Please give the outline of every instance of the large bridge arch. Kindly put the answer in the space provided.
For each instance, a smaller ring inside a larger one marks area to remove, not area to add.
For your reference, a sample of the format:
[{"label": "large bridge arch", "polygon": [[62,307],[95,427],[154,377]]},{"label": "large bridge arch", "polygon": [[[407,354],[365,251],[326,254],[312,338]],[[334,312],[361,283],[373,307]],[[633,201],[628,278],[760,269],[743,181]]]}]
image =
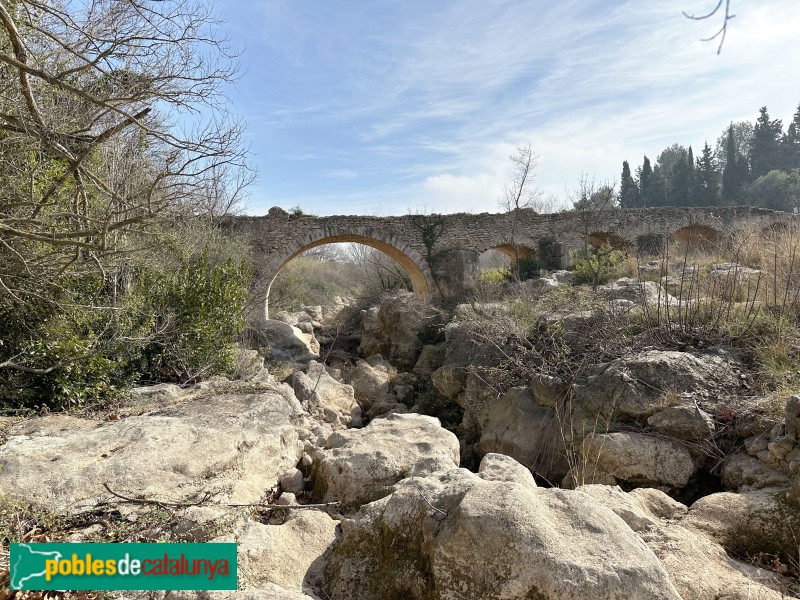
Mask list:
[{"label": "large bridge arch", "polygon": [[265,266],[255,290],[256,309],[260,313],[259,305],[263,307],[264,319],[269,319],[269,294],[272,284],[279,273],[291,260],[310,249],[332,243],[358,243],[377,249],[396,261],[408,276],[415,296],[422,301],[429,301],[431,297],[431,275],[426,262],[413,248],[392,236],[386,236],[379,232],[332,231],[328,230],[313,232],[285,247],[284,251],[270,259]]}]

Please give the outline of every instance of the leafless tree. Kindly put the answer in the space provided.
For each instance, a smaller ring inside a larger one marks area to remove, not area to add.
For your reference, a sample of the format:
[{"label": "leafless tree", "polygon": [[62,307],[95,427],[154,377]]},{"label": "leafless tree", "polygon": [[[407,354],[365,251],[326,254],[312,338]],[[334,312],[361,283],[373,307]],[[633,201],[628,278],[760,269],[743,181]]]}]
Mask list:
[{"label": "leafless tree", "polygon": [[736,16],[730,12],[730,0],[718,0],[713,9],[705,13],[696,14],[683,11],[683,15],[690,20],[702,21],[713,18],[719,14],[723,15],[721,27],[712,35],[706,38],[702,38],[702,41],[711,41],[717,38],[720,39],[717,51],[717,54],[720,54],[727,32],[728,22]]},{"label": "leafless tree", "polygon": [[506,184],[498,201],[499,206],[510,214],[510,225],[505,241],[513,250],[513,268],[517,279],[519,279],[519,261],[520,255],[518,241],[518,233],[520,218],[520,212],[525,209],[534,210],[541,197],[541,193],[535,186],[535,170],[538,165],[538,156],[533,151],[529,142],[524,146],[518,147],[516,154],[509,157],[513,165],[512,179]]},{"label": "leafless tree", "polygon": [[215,37],[216,20],[206,7],[191,0],[91,0],[85,4],[62,1],[0,0],[0,292],[20,303],[41,292],[41,284],[67,274],[106,269],[118,253],[131,250],[137,235],[149,232],[149,224],[166,212],[182,209],[191,212],[215,213],[232,209],[249,177],[240,170],[246,166],[240,139],[242,124],[229,116],[222,86],[234,78],[236,61],[225,40]]}]

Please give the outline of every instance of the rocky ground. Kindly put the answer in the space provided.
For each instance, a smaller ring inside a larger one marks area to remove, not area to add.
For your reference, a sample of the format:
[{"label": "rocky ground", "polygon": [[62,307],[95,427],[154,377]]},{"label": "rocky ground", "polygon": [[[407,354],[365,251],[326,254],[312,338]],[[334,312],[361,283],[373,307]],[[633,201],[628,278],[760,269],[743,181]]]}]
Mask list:
[{"label": "rocky ground", "polygon": [[[276,315],[267,327],[267,368],[255,353],[243,353],[246,375],[241,381],[213,380],[186,390],[169,384],[133,390],[120,404],[100,412],[5,420],[0,427],[0,521],[7,539],[75,541],[237,541],[240,591],[139,593],[140,597],[262,599],[574,599],[774,599],[797,596],[800,525],[800,397],[790,395],[764,405],[749,392],[749,368],[735,351],[727,347],[640,348],[609,360],[581,365],[570,380],[537,368],[503,386],[487,376],[513,352],[513,340],[475,336],[475,323],[503,319],[510,309],[504,304],[458,306],[447,316],[401,295],[364,310],[342,303],[329,315],[317,307]],[[655,284],[643,286],[624,279],[599,291],[607,308],[628,309],[645,293],[666,305],[675,300]],[[598,317],[591,309],[539,314],[542,330],[558,325],[573,332]],[[569,283],[567,274],[528,284],[535,296]]]}]

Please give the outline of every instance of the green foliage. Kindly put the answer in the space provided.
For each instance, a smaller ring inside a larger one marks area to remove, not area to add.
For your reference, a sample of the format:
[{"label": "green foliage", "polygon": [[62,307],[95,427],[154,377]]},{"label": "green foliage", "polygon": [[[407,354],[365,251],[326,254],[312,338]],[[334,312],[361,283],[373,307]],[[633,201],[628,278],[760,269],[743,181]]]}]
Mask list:
[{"label": "green foliage", "polygon": [[517,264],[518,275],[520,280],[526,280],[539,277],[544,267],[543,263],[535,257],[520,257]]},{"label": "green foliage", "polygon": [[243,263],[228,259],[224,264],[211,266],[207,248],[200,255],[185,262],[173,273],[150,270],[144,272],[134,293],[142,297],[153,317],[153,339],[144,350],[146,361],[146,376],[156,380],[170,380],[186,383],[212,374],[229,372],[234,366],[232,344],[245,327],[244,309],[248,298],[249,271]]},{"label": "green foliage", "polygon": [[0,303],[0,320],[3,324],[3,338],[0,342],[0,409],[7,411],[43,408],[62,410],[105,401],[138,379],[188,382],[207,375],[225,373],[232,365],[231,346],[244,326],[243,308],[248,297],[250,276],[241,245],[224,237],[207,226],[191,222],[166,225],[148,254],[137,254],[130,264],[118,264],[113,270],[67,275],[41,290],[37,301]]},{"label": "green foliage", "polygon": [[480,275],[480,281],[485,282],[499,283],[507,281],[512,277],[512,273],[508,268],[501,267],[483,270]]},{"label": "green foliage", "polygon": [[745,187],[744,193],[748,203],[775,210],[791,211],[793,207],[800,204],[800,169],[796,169],[790,173],[774,169]]},{"label": "green foliage", "polygon": [[624,276],[625,272],[624,266],[625,256],[623,252],[613,249],[608,243],[598,248],[589,248],[572,253],[571,260],[574,266],[575,282],[581,284],[601,285]]},{"label": "green foliage", "polygon": [[298,256],[287,264],[276,277],[270,288],[269,303],[270,313],[283,310],[298,311],[303,306],[324,305],[329,303],[334,296],[358,296],[365,291],[364,278],[355,263],[338,260],[322,260],[308,256]]},{"label": "green foliage", "polygon": [[302,208],[298,205],[296,205],[289,210],[290,215],[295,216],[301,216],[305,214]]}]

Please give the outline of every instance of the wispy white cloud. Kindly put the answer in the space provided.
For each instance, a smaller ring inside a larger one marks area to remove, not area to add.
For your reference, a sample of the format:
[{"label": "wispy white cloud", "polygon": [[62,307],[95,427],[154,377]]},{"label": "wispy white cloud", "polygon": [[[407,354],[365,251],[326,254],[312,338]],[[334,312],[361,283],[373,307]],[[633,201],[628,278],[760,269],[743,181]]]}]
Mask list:
[{"label": "wispy white cloud", "polygon": [[[275,202],[307,202],[327,213],[337,198],[348,198],[339,212],[367,211],[405,212],[410,206],[425,205],[431,210],[497,210],[496,201],[510,166],[507,156],[528,139],[541,156],[537,182],[546,192],[561,194],[584,171],[604,179],[618,178],[623,158],[637,164],[645,152],[652,158],[671,142],[699,145],[713,142],[729,120],[753,119],[760,105],[768,104],[772,118],[789,118],[800,100],[797,87],[788,84],[800,69],[800,53],[796,40],[800,9],[797,0],[773,0],[758,3],[733,0],[735,13],[721,56],[715,55],[716,45],[699,41],[714,30],[718,22],[689,22],[680,10],[701,12],[707,1],[563,0],[559,2],[508,0],[489,3],[478,0],[427,2],[420,0],[326,3],[271,0],[247,6],[255,33],[249,42],[247,88],[258,97],[246,110],[259,133],[252,138],[265,166],[264,190],[272,189]],[[332,179],[338,183],[337,194],[326,190]]]}]

